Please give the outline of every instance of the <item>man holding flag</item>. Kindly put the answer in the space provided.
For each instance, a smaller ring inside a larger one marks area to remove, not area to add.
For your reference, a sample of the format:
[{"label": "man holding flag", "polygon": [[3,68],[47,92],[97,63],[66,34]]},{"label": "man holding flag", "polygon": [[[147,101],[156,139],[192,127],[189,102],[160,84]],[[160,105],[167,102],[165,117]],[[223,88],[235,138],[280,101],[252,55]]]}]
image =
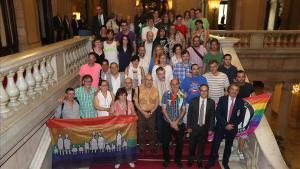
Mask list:
[{"label": "man holding flag", "polygon": [[234,139],[238,132],[238,125],[244,120],[245,112],[246,110],[244,106],[244,102],[241,98],[237,97],[240,88],[237,83],[232,83],[229,87],[228,91],[230,95],[220,97],[219,102],[217,106],[215,115],[216,115],[217,122],[215,128],[214,140],[212,144],[212,147],[208,163],[206,169],[212,167],[217,159],[219,147],[224,137],[225,139],[225,146],[222,163],[225,169],[229,169],[228,163]]},{"label": "man holding flag", "polygon": [[[254,88],[252,84],[245,81],[246,80],[246,76],[244,71],[243,70],[239,70],[237,73],[236,78],[237,83],[239,84],[240,88],[238,95],[239,98],[243,98],[250,97],[255,95],[254,90]],[[241,160],[245,160],[243,152],[245,141],[248,137],[248,135],[244,135],[239,138],[239,150],[238,148],[239,157]]]}]

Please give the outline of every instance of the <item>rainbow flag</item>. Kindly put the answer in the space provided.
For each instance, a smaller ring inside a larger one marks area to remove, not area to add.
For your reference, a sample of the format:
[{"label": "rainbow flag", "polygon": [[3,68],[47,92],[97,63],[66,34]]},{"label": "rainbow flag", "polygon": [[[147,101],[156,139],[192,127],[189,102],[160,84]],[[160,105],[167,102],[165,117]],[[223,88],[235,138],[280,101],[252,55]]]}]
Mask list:
[{"label": "rainbow flag", "polygon": [[271,94],[269,93],[265,93],[263,94],[251,97],[244,98],[246,110],[245,117],[243,122],[239,124],[238,128],[238,132],[237,136],[241,136],[248,135],[254,132],[255,130],[258,126],[262,118],[266,108],[267,104],[271,97]]},{"label": "rainbow flag", "polygon": [[135,116],[109,116],[107,117],[85,119],[52,119],[48,120],[47,125],[50,131],[51,136],[52,162],[53,168],[70,168],[89,165],[100,164],[113,164],[117,162],[122,163],[136,160],[137,154],[136,156],[137,130],[136,132],[137,123],[136,125],[137,117]]}]

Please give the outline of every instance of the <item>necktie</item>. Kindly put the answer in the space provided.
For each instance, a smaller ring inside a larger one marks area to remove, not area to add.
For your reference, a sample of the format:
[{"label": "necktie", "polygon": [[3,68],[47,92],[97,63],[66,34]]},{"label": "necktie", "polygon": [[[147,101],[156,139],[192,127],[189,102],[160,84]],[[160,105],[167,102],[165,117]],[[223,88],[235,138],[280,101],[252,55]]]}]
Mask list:
[{"label": "necktie", "polygon": [[200,107],[199,121],[199,126],[202,127],[200,126],[204,125],[204,119],[203,121],[204,117],[204,101],[203,99]]},{"label": "necktie", "polygon": [[98,15],[99,24],[102,26],[101,15]]},{"label": "necktie", "polygon": [[231,117],[234,105],[234,100],[235,99],[231,98],[231,102],[228,114],[228,120],[227,121],[229,122]]}]

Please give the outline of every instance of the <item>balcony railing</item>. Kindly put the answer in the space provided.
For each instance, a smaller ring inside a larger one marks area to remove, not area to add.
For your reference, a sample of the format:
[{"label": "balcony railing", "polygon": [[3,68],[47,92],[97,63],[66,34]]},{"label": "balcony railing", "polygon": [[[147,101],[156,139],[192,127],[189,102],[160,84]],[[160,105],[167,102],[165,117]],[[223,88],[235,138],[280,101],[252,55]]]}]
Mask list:
[{"label": "balcony railing", "polygon": [[300,47],[300,30],[278,30],[274,31],[256,30],[231,30],[227,31],[221,30],[212,30],[211,29],[210,34],[222,37],[232,37],[240,39],[240,41],[234,45],[234,47],[241,48],[295,48]]},{"label": "balcony railing", "polygon": [[27,142],[34,135],[41,129],[45,122],[49,117],[56,106],[56,99],[62,95],[62,91],[68,86],[75,85],[74,81],[78,82],[78,71],[81,65],[86,62],[88,50],[91,44],[88,37],[77,37],[68,40],[30,50],[12,55],[5,56],[0,58],[0,139],[0,167]]}]

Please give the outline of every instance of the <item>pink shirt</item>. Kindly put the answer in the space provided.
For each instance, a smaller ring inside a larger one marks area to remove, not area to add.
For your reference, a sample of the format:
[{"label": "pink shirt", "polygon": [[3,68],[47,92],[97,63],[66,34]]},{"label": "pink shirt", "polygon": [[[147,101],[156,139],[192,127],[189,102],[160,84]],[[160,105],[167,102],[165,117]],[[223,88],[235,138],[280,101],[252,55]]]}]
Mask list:
[{"label": "pink shirt", "polygon": [[115,113],[116,111],[117,116],[124,115],[132,115],[133,111],[132,113],[131,111],[134,106],[132,102],[130,101],[128,101],[128,107],[126,111],[126,109],[122,109],[120,105],[119,101],[115,101],[112,105],[112,108],[113,106]]},{"label": "pink shirt", "polygon": [[82,65],[80,69],[79,74],[81,77],[88,74],[89,75],[91,75],[93,79],[92,86],[98,88],[99,78],[100,74],[100,70],[102,69],[100,64],[96,63],[95,63],[93,67],[92,67],[87,64]]},{"label": "pink shirt", "polygon": [[[202,70],[204,65],[203,66],[203,61],[197,54],[192,47],[190,47],[187,49],[190,55],[190,59],[191,63],[196,64],[198,64],[200,68],[200,70]],[[198,48],[194,48],[203,56],[204,59],[204,56],[207,52],[206,48],[202,45],[201,44]]]}]

